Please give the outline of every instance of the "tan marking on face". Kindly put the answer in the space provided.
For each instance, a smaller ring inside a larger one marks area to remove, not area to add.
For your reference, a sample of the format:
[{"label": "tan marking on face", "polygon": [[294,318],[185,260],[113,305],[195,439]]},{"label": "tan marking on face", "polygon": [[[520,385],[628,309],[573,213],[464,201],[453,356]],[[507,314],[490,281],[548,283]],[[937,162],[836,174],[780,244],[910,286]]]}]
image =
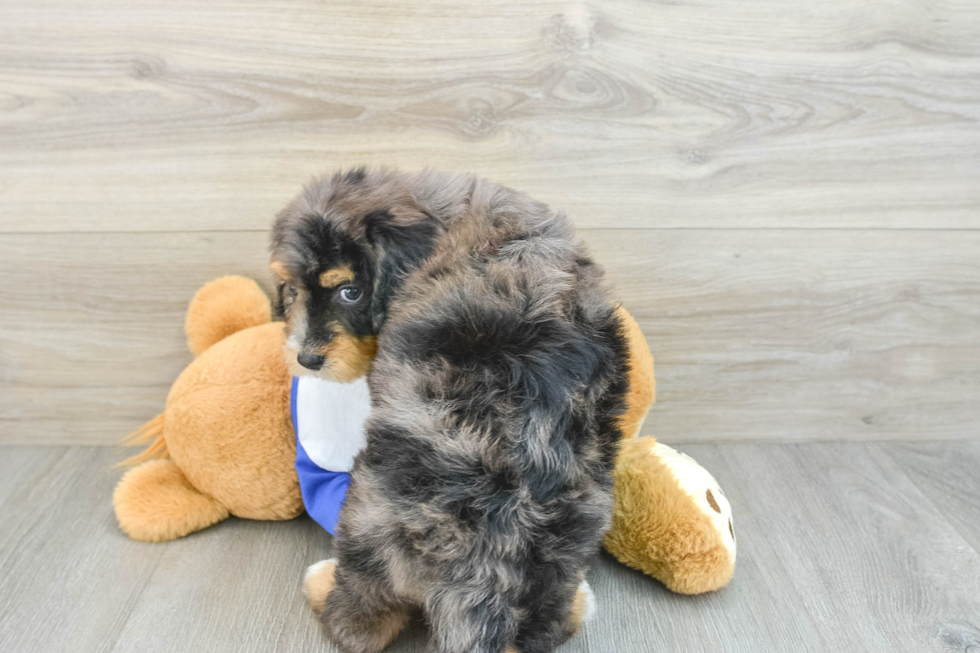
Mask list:
[{"label": "tan marking on face", "polygon": [[290,278],[287,270],[285,266],[282,262],[277,260],[274,260],[270,262],[269,268],[272,273],[281,280],[286,281]]},{"label": "tan marking on face", "polygon": [[351,282],[355,280],[355,275],[349,266],[342,266],[337,268],[333,268],[322,273],[319,277],[319,283],[321,287],[328,288],[334,287],[346,282]]},{"label": "tan marking on face", "polygon": [[376,336],[356,337],[338,328],[334,339],[322,349],[331,373],[335,380],[339,382],[349,382],[368,373],[377,351],[377,341]]},{"label": "tan marking on face", "polygon": [[[314,372],[300,365],[297,359],[299,343],[295,341],[292,335],[283,342],[283,351],[288,369],[293,376],[313,376],[327,380],[339,382],[350,382],[368,373],[377,351],[376,336],[357,337],[347,332],[339,323],[332,321],[327,326],[335,334],[331,342],[309,352],[325,356],[326,362],[322,369]],[[300,319],[295,314],[292,319]]]}]

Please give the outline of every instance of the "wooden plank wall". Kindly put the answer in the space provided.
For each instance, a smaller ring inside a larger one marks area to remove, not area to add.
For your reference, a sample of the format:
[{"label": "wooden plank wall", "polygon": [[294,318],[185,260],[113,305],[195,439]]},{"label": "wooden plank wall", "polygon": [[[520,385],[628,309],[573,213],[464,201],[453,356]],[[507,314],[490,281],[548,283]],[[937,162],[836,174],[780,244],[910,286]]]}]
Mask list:
[{"label": "wooden plank wall", "polygon": [[182,339],[183,310],[196,287],[218,275],[237,272],[265,280],[265,232],[274,214],[312,175],[359,163],[470,170],[529,192],[568,212],[609,271],[627,307],[638,317],[658,360],[659,401],[645,429],[667,441],[976,438],[980,432],[980,7],[971,0],[672,2],[383,1],[173,0],[0,0],[0,443],[108,444],[161,410],[169,385],[190,358]]}]

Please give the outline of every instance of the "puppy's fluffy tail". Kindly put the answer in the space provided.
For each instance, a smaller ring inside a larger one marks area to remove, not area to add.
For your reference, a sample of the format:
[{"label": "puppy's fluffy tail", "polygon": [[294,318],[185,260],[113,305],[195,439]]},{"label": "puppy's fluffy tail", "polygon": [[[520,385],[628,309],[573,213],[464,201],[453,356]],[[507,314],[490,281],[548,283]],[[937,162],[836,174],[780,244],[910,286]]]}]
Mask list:
[{"label": "puppy's fluffy tail", "polygon": [[147,447],[141,452],[128,458],[116,465],[120,467],[124,466],[131,467],[152,459],[166,459],[170,458],[164,434],[164,414],[161,413],[135,430],[122,440],[122,445],[130,447],[149,443]]}]

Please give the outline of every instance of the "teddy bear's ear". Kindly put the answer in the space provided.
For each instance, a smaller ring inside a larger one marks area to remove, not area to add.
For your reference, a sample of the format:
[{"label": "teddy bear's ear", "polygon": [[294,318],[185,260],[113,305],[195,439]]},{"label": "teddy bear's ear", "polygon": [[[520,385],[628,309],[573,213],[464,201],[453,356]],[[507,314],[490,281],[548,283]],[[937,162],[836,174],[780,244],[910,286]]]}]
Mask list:
[{"label": "teddy bear's ear", "polygon": [[387,309],[390,298],[405,277],[433,252],[440,229],[438,221],[428,213],[422,212],[408,216],[396,216],[386,209],[369,213],[365,218],[366,237],[376,260],[376,272],[372,297],[372,322],[376,331],[387,318]]},{"label": "teddy bear's ear", "polygon": [[271,317],[271,309],[269,299],[259,285],[253,280],[238,276],[226,276],[208,283],[197,292],[191,301],[185,319],[185,331],[189,348],[196,356],[215,343],[232,334],[247,328],[268,323]]}]

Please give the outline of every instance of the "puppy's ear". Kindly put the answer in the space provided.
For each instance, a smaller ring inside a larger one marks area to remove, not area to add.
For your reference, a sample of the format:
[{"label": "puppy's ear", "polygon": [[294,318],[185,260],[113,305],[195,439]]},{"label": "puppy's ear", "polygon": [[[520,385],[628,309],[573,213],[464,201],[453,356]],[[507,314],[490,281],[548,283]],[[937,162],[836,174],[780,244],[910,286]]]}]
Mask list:
[{"label": "puppy's ear", "polygon": [[386,319],[389,300],[404,278],[423,261],[432,254],[440,229],[438,221],[427,213],[420,213],[409,220],[394,217],[388,210],[373,211],[365,217],[366,237],[374,253],[377,263],[371,309],[373,327],[376,332]]}]

